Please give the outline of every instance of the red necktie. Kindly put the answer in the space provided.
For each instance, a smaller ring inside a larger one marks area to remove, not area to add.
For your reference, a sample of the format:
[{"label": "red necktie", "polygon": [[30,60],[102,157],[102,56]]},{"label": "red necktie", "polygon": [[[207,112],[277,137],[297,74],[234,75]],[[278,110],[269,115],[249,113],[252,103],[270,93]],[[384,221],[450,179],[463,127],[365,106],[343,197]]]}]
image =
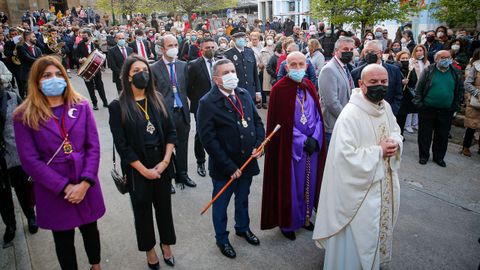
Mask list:
[{"label": "red necktie", "polygon": [[140,42],[141,51],[142,55],[145,59],[147,59],[144,46],[143,42]]},{"label": "red necktie", "polygon": [[122,53],[125,60],[127,57],[127,55],[124,47],[122,49]]},{"label": "red necktie", "polygon": [[30,45],[29,48],[32,55],[35,56],[34,47],[33,45]]}]

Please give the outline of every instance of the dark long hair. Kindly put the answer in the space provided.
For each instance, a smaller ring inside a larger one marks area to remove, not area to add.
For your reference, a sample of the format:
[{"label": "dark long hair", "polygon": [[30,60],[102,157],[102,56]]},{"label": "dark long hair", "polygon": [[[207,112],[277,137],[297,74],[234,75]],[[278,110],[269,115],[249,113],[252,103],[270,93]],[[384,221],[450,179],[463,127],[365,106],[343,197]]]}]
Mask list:
[{"label": "dark long hair", "polygon": [[127,58],[124,63],[122,67],[121,74],[122,90],[119,97],[119,102],[122,109],[122,122],[124,122],[128,119],[134,121],[135,119],[135,113],[143,117],[143,112],[139,109],[136,103],[132,90],[131,83],[129,80],[129,75],[131,67],[135,62],[140,61],[146,64],[148,69],[149,76],[149,80],[146,88],[145,89],[145,95],[150,103],[153,105],[155,111],[160,112],[163,116],[167,117],[166,106],[159,92],[156,91],[155,84],[153,78],[153,74],[149,65],[147,61],[142,57],[132,55]]},{"label": "dark long hair", "polygon": [[470,64],[473,64],[475,61],[480,60],[480,48],[477,48],[473,53],[472,57],[470,61]]}]

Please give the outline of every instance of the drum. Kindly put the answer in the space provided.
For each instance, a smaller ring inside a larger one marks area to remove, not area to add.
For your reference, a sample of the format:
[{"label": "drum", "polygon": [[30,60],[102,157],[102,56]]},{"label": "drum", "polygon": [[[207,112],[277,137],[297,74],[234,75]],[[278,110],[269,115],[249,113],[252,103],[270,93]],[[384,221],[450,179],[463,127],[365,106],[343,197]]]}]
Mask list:
[{"label": "drum", "polygon": [[90,81],[96,74],[98,72],[99,72],[102,66],[106,59],[106,56],[102,53],[96,49],[91,53],[85,61],[80,67],[78,71],[77,75],[81,77],[86,81]]}]

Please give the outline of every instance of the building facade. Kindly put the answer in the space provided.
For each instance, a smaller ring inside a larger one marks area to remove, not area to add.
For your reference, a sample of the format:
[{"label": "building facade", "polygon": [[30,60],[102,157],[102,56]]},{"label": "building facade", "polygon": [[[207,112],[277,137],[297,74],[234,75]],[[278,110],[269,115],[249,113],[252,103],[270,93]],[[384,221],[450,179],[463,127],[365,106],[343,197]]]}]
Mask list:
[{"label": "building facade", "polygon": [[303,21],[304,18],[308,24],[310,21],[310,0],[258,0],[258,18],[264,21],[267,19],[272,19],[273,17],[282,18],[282,21],[287,18],[293,19],[296,25],[300,25]]}]

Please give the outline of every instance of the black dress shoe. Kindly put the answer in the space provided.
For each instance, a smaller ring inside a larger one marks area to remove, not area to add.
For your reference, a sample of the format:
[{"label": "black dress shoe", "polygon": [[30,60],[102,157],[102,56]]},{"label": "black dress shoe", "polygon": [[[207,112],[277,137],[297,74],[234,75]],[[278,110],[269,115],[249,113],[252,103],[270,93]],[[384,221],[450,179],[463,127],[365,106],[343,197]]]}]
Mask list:
[{"label": "black dress shoe", "polygon": [[183,178],[183,182],[186,186],[191,187],[196,187],[196,183],[188,176],[184,176]]},{"label": "black dress shoe", "polygon": [[254,245],[259,245],[260,243],[259,239],[249,230],[248,231],[242,232],[236,232],[236,235],[242,237],[246,239],[249,244]]},{"label": "black dress shoe", "polygon": [[147,261],[147,262],[149,269],[155,270],[159,270],[160,269],[160,265],[159,262],[157,262],[153,264],[152,264]]},{"label": "black dress shoe", "polygon": [[288,232],[281,230],[281,232],[287,239],[292,240],[292,241],[296,239],[296,236],[294,231]]},{"label": "black dress shoe", "polygon": [[229,258],[235,258],[236,256],[236,254],[233,248],[230,244],[231,243],[222,244],[218,244],[217,242],[217,246],[218,246],[220,250],[223,255]]},{"label": "black dress shoe", "polygon": [[419,164],[423,165],[427,164],[427,159],[420,158],[422,159],[419,160]]},{"label": "black dress shoe", "polygon": [[314,230],[314,226],[311,222],[308,226],[304,225],[303,228],[309,231],[313,231]]},{"label": "black dress shoe", "polygon": [[197,172],[201,177],[205,177],[206,175],[205,164],[203,163],[199,163],[197,166]]},{"label": "black dress shoe", "polygon": [[99,110],[98,106],[97,105],[93,105],[93,110]]},{"label": "black dress shoe", "polygon": [[30,217],[32,218],[28,218],[28,229],[31,234],[34,234],[38,232],[38,227],[36,223],[36,218],[34,217]]},{"label": "black dress shoe", "polygon": [[175,194],[176,192],[175,188],[172,184],[171,186],[171,191],[170,192],[171,194]]},{"label": "black dress shoe", "polygon": [[169,259],[165,258],[163,248],[161,243],[160,246],[162,253],[164,262],[168,265],[172,267],[174,267],[175,263],[175,260],[173,254]]},{"label": "black dress shoe", "polygon": [[5,230],[4,237],[3,235],[4,246],[10,243],[15,237],[16,227],[11,225],[7,225]]},{"label": "black dress shoe", "polygon": [[441,167],[446,167],[446,164],[444,160],[436,160],[435,163]]}]

